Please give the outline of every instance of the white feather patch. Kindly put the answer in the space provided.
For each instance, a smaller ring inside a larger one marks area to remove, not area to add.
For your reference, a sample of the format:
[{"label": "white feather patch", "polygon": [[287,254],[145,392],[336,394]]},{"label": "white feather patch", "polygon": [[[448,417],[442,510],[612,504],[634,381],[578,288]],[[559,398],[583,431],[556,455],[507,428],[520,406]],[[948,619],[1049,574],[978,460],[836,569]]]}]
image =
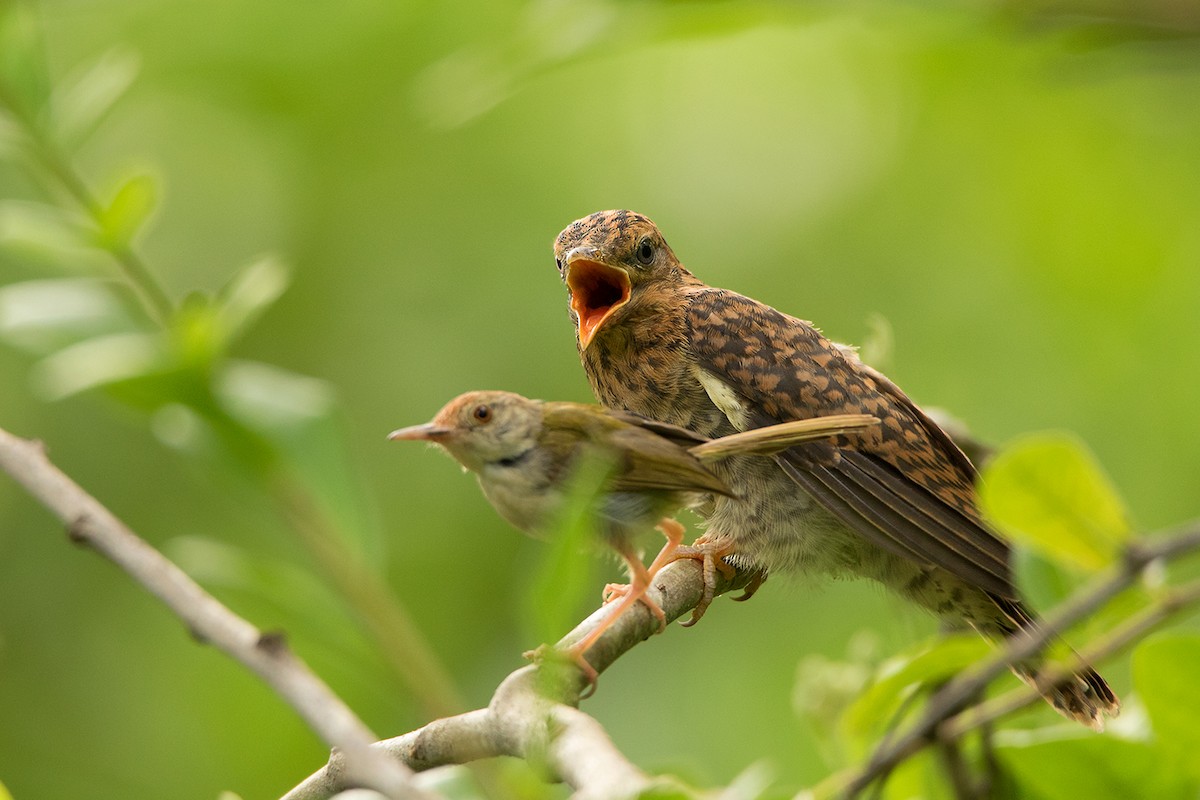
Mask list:
[{"label": "white feather patch", "polygon": [[742,400],[731,386],[713,374],[697,366],[695,370],[698,379],[712,402],[723,412],[738,431],[745,431],[748,426],[748,414]]}]

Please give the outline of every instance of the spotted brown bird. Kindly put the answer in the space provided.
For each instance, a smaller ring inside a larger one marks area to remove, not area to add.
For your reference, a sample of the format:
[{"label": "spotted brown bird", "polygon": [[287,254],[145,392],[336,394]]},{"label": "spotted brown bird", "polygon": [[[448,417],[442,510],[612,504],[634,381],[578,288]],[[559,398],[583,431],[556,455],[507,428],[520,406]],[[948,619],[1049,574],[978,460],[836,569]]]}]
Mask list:
[{"label": "spotted brown bird", "polygon": [[[726,483],[709,469],[709,465],[739,453],[773,453],[792,445],[877,425],[879,420],[863,414],[797,421],[712,440],[688,430],[603,406],[533,400],[511,392],[473,391],[454,398],[437,413],[431,422],[394,431],[388,439],[428,441],[441,446],[467,470],[474,472],[487,499],[506,520],[526,533],[545,534],[565,502],[573,472],[586,454],[612,462],[611,475],[597,509],[602,538],[624,559],[631,575],[631,587],[610,586],[606,595],[623,597],[613,612],[572,649],[577,661],[594,684],[595,673],[581,656],[625,610],[640,600],[665,624],[663,610],[645,594],[656,572],[669,561],[682,539],[684,528],[668,516],[678,509],[717,495],[736,501]],[[634,550],[634,536],[656,524],[669,541],[647,569]]]},{"label": "spotted brown bird", "polygon": [[[967,624],[990,638],[1002,638],[1037,625],[1013,584],[1009,546],[983,519],[977,503],[975,467],[947,435],[890,380],[861,362],[853,349],[830,342],[811,324],[744,296],[704,284],[684,268],[651,219],[628,210],[602,211],[573,222],[558,235],[553,250],[566,287],[581,360],[596,396],[604,404],[716,437],[786,421],[833,414],[858,413],[880,418],[880,426],[790,448],[774,456],[738,455],[712,467],[740,499],[736,504],[718,495],[707,516],[708,547],[754,569],[852,574],[876,580],[955,625]],[[1117,697],[1094,669],[1082,668],[1074,677],[1043,691],[1046,700],[1064,715],[1097,729],[1120,709]],[[1014,673],[1035,685],[1037,662],[1013,664]]]}]

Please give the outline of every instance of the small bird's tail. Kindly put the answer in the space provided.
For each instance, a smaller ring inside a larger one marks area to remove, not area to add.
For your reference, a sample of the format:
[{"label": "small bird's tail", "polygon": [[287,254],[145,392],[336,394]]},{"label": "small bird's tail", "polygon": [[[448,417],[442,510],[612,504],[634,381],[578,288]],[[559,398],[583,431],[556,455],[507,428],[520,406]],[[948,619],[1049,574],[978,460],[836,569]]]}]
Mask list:
[{"label": "small bird's tail", "polygon": [[[1027,684],[1037,689],[1051,706],[1062,715],[1097,731],[1103,731],[1105,717],[1116,718],[1120,710],[1120,700],[1106,682],[1094,669],[1085,665],[1077,672],[1052,685],[1041,685],[1039,678],[1039,669],[1036,663],[1023,662],[1010,666],[1015,675]],[[1034,629],[1039,624],[1020,603],[992,596],[997,604],[1018,629]]]}]

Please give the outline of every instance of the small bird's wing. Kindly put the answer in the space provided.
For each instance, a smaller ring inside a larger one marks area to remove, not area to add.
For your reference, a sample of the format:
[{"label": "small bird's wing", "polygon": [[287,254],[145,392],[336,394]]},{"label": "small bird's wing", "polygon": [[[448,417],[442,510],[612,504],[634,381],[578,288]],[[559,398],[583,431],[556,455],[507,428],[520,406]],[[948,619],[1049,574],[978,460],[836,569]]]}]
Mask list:
[{"label": "small bird's wing", "polygon": [[775,457],[797,484],[853,530],[888,551],[923,564],[933,564],[999,597],[1015,599],[1007,545],[983,522],[975,502],[975,469],[950,438],[893,384],[832,344],[810,325],[749,298],[728,291],[706,287],[687,290],[690,340],[701,380],[710,396],[740,430],[791,420],[843,413],[867,414],[878,418],[882,424],[866,431],[796,446]]},{"label": "small bird's wing", "polygon": [[709,442],[708,438],[686,428],[652,419],[630,411],[609,407],[604,407],[604,413],[615,419],[633,426],[647,430],[660,436],[675,444],[688,449]]},{"label": "small bird's wing", "polygon": [[568,403],[545,403],[544,408],[547,429],[561,431],[584,440],[616,459],[612,488],[619,491],[655,491],[710,492],[728,496],[733,495],[731,489],[682,446],[663,434],[670,433],[690,444],[707,440],[691,432],[624,412],[611,413],[605,408]]}]

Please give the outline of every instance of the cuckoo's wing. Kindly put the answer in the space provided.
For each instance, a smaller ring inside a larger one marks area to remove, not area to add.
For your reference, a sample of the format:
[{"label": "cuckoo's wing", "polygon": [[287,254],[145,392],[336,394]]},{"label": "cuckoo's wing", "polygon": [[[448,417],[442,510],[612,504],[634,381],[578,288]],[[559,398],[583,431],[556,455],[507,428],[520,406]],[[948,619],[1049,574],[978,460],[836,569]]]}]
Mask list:
[{"label": "cuckoo's wing", "polygon": [[692,348],[701,380],[712,399],[741,430],[792,420],[844,413],[868,414],[881,420],[881,425],[825,441],[795,446],[776,456],[778,464],[797,484],[855,532],[884,549],[919,563],[934,565],[998,597],[1015,599],[1007,545],[982,520],[975,501],[975,469],[947,435],[893,384],[826,339],[811,325],[749,298],[725,290],[706,288],[689,292],[688,318]]}]

